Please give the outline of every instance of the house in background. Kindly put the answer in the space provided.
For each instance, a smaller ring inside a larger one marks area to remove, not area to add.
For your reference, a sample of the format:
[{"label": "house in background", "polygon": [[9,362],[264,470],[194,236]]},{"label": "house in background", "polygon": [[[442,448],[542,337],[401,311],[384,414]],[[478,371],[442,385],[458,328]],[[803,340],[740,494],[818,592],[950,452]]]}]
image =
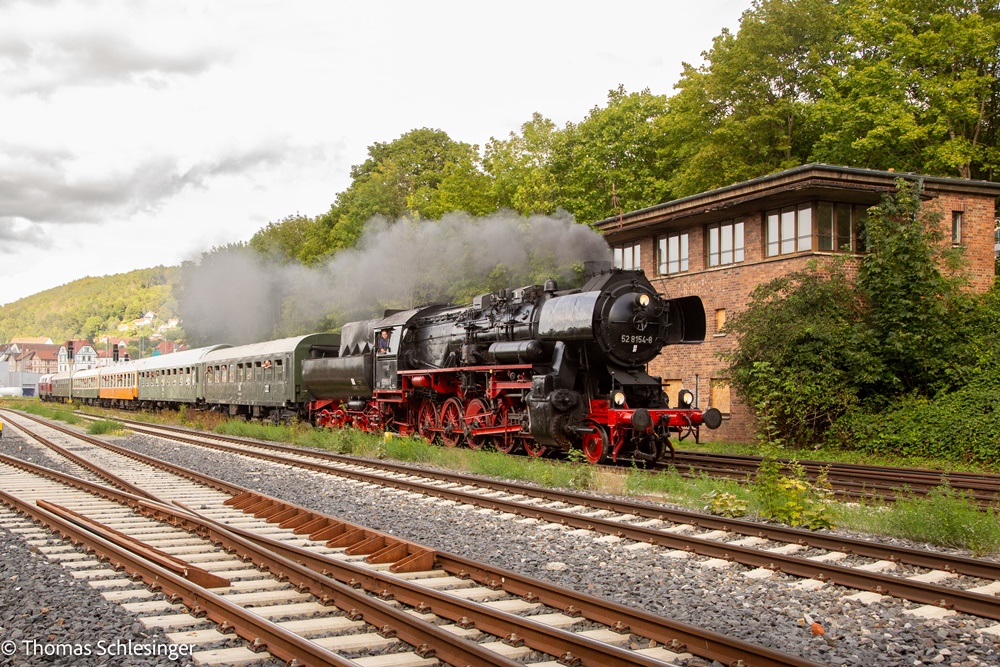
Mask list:
[{"label": "house in background", "polygon": [[940,213],[945,232],[952,245],[963,247],[972,290],[985,291],[993,284],[995,270],[996,212],[1000,183],[935,177],[816,164],[811,164],[610,218],[596,224],[604,233],[618,268],[642,268],[656,289],[668,299],[695,294],[703,300],[707,321],[706,341],[701,345],[670,345],[649,367],[650,375],[662,377],[674,406],[681,387],[695,391],[700,408],[717,407],[725,416],[721,429],[701,432],[708,439],[752,441],[752,416],[740,397],[731,393],[725,363],[717,357],[735,344],[723,330],[727,318],[744,309],[754,288],[772,279],[805,269],[810,260],[844,254],[856,256],[864,252],[859,232],[868,208],[879,203],[883,195],[894,192],[899,178],[917,183],[925,207]]},{"label": "house in background", "polygon": [[[93,345],[90,341],[81,339],[72,341],[73,345],[73,371],[95,369],[98,364],[98,355]],[[68,353],[68,347],[64,345],[60,347],[58,354],[58,372],[68,371],[70,368],[70,361]]]},{"label": "house in background", "polygon": [[59,346],[52,343],[51,338],[36,338],[20,337],[12,339],[11,343],[0,345],[0,387],[21,387],[25,396],[33,396],[39,379],[43,374],[55,372],[57,367]]}]

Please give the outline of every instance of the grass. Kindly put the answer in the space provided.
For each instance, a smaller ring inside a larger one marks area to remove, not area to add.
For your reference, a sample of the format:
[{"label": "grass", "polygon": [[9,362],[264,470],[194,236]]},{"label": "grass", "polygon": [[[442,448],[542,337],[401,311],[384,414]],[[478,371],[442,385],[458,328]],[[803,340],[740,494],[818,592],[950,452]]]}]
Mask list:
[{"label": "grass", "polygon": [[[597,469],[580,462],[510,456],[495,452],[433,446],[417,438],[367,434],[351,430],[323,431],[301,424],[286,426],[230,420],[216,413],[184,411],[153,414],[127,413],[130,419],[152,423],[172,423],[235,436],[281,442],[374,459],[387,459],[556,488],[584,489],[674,503],[693,509],[745,508],[749,516],[762,515],[761,490],[748,482],[704,476],[684,477],[675,470],[664,473],[653,473],[634,467],[615,470]],[[977,556],[1000,552],[1000,522],[996,511],[981,511],[963,494],[943,485],[926,497],[905,496],[894,504],[877,503],[857,504],[825,503],[825,509],[834,525],[855,531],[895,537],[969,550]],[[944,461],[889,459],[877,461],[850,452],[793,452],[778,450],[771,455],[899,466],[913,466],[946,469]],[[75,411],[109,417],[110,411],[76,407],[55,407],[30,399],[3,399],[0,405],[71,423],[82,421]],[[704,442],[698,450],[725,453],[762,454],[756,446]],[[685,448],[695,448],[694,443],[684,442]]]},{"label": "grass", "polygon": [[88,434],[93,435],[124,435],[127,431],[120,422],[112,420],[99,420],[90,423],[87,429]]},{"label": "grass", "polygon": [[979,556],[1000,552],[1000,523],[997,511],[992,508],[982,512],[964,493],[945,485],[934,489],[926,496],[921,497],[910,495],[899,499],[892,505],[836,505],[833,511],[843,525],[859,531],[925,542],[953,548],[966,549]]}]

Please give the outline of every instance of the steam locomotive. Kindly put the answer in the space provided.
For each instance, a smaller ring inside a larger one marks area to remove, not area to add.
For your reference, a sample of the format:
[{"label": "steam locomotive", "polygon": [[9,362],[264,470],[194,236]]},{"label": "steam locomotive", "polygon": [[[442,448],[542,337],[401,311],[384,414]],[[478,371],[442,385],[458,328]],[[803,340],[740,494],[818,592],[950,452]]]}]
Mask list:
[{"label": "steam locomotive", "polygon": [[698,296],[662,300],[641,271],[617,270],[608,263],[590,263],[583,289],[559,290],[555,282],[481,295],[465,306],[432,306],[387,313],[384,317],[345,324],[340,334],[320,333],[240,346],[219,345],[120,363],[111,367],[53,374],[38,383],[42,400],[75,401],[106,407],[154,409],[184,405],[223,412],[235,417],[276,421],[308,420],[319,426],[416,435],[451,446],[492,447],[507,453],[524,451],[533,456],[579,449],[593,464],[609,460],[657,461],[670,449],[670,435],[699,437],[700,427],[717,428],[722,422],[718,409],[697,410],[690,390],[681,390],[672,408],[659,380],[644,370],[666,344],[701,343],[705,335],[705,312]]},{"label": "steam locomotive", "polygon": [[677,406],[670,406],[660,379],[647,374],[645,368],[667,344],[701,343],[705,336],[705,312],[698,296],[662,299],[641,271],[612,269],[609,262],[587,263],[587,283],[578,290],[560,290],[554,281],[481,295],[469,306],[433,306],[388,313],[383,317],[344,325],[337,354],[302,359],[302,381],[312,399],[308,405],[309,417],[320,426],[414,434],[453,447],[464,443],[475,450],[488,445],[507,453],[523,451],[534,456],[580,449],[589,462],[628,460],[653,462],[672,450],[670,435],[699,437],[700,427],[719,428],[722,415],[716,408],[696,409],[690,390],[680,390]]}]

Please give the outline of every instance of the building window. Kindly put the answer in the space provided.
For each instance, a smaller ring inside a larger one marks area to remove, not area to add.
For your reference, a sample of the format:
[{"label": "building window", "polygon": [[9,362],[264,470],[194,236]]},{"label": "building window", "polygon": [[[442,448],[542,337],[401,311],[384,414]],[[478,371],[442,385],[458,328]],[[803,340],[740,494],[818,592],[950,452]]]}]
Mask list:
[{"label": "building window", "polygon": [[712,379],[710,382],[710,407],[714,407],[720,411],[723,415],[728,415],[731,413],[730,390],[730,382],[726,379]]},{"label": "building window", "polygon": [[810,203],[767,212],[766,216],[767,240],[766,254],[768,257],[812,250],[812,205]]},{"label": "building window", "polygon": [[663,389],[667,396],[668,404],[675,407],[679,406],[679,400],[678,398],[680,390],[683,389],[683,381],[680,379],[671,379],[662,381]]},{"label": "building window", "polygon": [[862,231],[867,220],[867,207],[843,203],[818,202],[816,215],[817,239],[817,248],[821,251],[844,252],[863,252],[864,248],[862,237]]},{"label": "building window", "polygon": [[689,237],[687,232],[683,232],[658,238],[658,272],[662,275],[683,272],[688,270],[689,262]]},{"label": "building window", "polygon": [[960,245],[962,242],[963,211],[952,211],[952,244],[956,245]]},{"label": "building window", "polygon": [[628,270],[641,268],[640,253],[640,242],[616,246],[613,249],[613,259],[615,268],[626,269]]},{"label": "building window", "polygon": [[726,323],[726,315],[727,317],[726,309],[722,308],[723,309],[716,309],[715,313],[716,329],[716,334],[722,334]]},{"label": "building window", "polygon": [[707,226],[707,250],[708,266],[711,267],[741,262],[744,260],[744,224],[743,219]]}]

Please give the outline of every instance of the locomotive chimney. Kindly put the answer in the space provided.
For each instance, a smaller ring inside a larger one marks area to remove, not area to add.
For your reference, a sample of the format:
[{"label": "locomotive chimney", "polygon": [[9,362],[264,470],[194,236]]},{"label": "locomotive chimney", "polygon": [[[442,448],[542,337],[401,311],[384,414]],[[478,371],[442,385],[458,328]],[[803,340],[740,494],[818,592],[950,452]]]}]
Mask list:
[{"label": "locomotive chimney", "polygon": [[604,260],[591,260],[584,262],[585,279],[589,280],[591,278],[602,273],[610,272],[612,268],[612,262]]}]

